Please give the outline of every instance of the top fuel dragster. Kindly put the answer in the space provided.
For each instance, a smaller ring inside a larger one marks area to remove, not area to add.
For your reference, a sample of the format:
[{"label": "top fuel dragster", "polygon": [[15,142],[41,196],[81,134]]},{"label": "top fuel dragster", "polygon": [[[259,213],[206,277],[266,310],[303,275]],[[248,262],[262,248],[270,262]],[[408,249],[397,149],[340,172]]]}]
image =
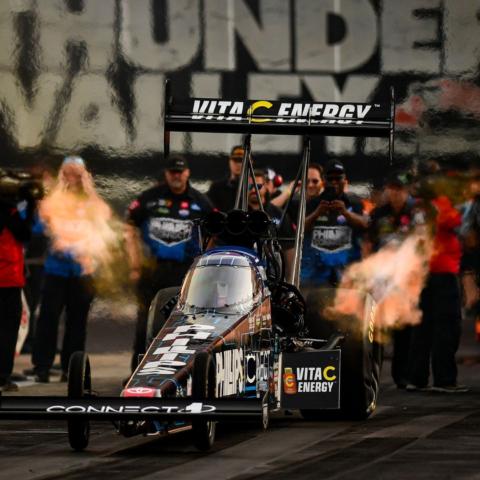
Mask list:
[{"label": "top fuel dragster", "polygon": [[[165,156],[169,153],[170,131],[244,133],[244,155],[235,209],[226,213],[212,212],[198,224],[204,252],[195,259],[181,286],[159,290],[150,308],[147,339],[149,348],[118,398],[97,396],[92,390],[89,359],[84,352],[77,352],[71,358],[68,379],[68,397],[34,397],[0,396],[0,418],[55,418],[67,421],[70,445],[76,450],[83,450],[89,443],[89,420],[111,420],[121,434],[127,436],[143,433],[166,433],[191,426],[196,447],[203,450],[210,448],[214,440],[216,422],[226,419],[255,419],[266,429],[270,412],[283,408],[299,409],[305,418],[316,419],[335,416],[361,419],[369,416],[376,407],[382,351],[375,335],[375,302],[369,294],[356,292],[365,309],[359,328],[353,329],[345,318],[339,323],[325,320],[328,330],[309,320],[308,307],[298,287],[304,230],[307,176],[311,134],[390,137],[390,157],[393,152],[393,94],[390,105],[323,102],[319,103],[289,103],[263,100],[241,101],[210,99],[190,99],[182,102],[172,98],[167,84],[165,96]],[[247,206],[248,180],[255,175],[251,159],[251,133],[304,135],[303,152],[295,184],[300,186],[300,201],[294,241],[294,262],[288,279],[276,227],[264,209],[249,211]],[[327,289],[318,292],[327,306],[332,299],[332,292]]]}]

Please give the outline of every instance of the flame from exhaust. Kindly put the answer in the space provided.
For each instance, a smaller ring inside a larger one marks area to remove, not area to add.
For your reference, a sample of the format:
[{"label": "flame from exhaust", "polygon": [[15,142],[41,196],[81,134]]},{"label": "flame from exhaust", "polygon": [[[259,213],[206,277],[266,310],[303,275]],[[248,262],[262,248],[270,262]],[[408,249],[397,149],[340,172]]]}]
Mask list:
[{"label": "flame from exhaust", "polygon": [[123,275],[128,276],[124,271],[126,263],[122,251],[123,232],[121,222],[114,217],[109,206],[95,193],[74,193],[58,186],[40,203],[39,210],[40,218],[46,226],[47,232],[51,239],[53,252],[70,253],[81,266],[84,274],[95,274],[95,281],[97,289],[109,294],[116,292],[121,285]]},{"label": "flame from exhaust", "polygon": [[421,312],[418,307],[419,298],[427,276],[432,243],[425,232],[412,234],[400,243],[391,243],[362,261],[351,265],[344,273],[340,287],[336,293],[334,304],[325,311],[326,317],[333,318],[343,315],[354,315],[360,322],[364,315],[364,297],[358,294],[359,291],[368,292],[376,302],[375,321],[379,327],[400,328],[406,325],[418,324],[421,319]]}]

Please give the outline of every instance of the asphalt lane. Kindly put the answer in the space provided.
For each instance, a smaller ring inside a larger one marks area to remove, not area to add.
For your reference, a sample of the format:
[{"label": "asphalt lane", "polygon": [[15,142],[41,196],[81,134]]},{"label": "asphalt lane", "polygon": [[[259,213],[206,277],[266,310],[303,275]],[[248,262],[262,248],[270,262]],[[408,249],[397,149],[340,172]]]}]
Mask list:
[{"label": "asphalt lane", "polygon": [[[414,393],[397,390],[388,376],[389,364],[384,365],[381,396],[377,412],[366,422],[305,422],[298,414],[286,415],[282,412],[273,418],[269,430],[261,433],[255,425],[243,424],[220,425],[215,446],[208,454],[199,453],[191,444],[190,432],[186,431],[167,437],[137,437],[126,439],[117,435],[112,425],[105,423],[93,423],[90,445],[87,451],[80,453],[69,451],[64,422],[26,421],[0,422],[0,457],[2,461],[0,479],[109,479],[153,479],[163,475],[173,479],[216,479],[341,478],[369,479],[440,478],[480,478],[480,379],[477,362],[466,362],[459,367],[459,379],[472,387],[471,393],[460,394]],[[128,371],[129,353],[96,354],[91,357],[95,389],[102,394],[115,394],[119,392],[121,379]],[[54,377],[50,384],[41,385],[22,382],[20,394],[64,394],[66,386]],[[28,358],[20,357],[17,362],[17,369],[28,364]]]}]

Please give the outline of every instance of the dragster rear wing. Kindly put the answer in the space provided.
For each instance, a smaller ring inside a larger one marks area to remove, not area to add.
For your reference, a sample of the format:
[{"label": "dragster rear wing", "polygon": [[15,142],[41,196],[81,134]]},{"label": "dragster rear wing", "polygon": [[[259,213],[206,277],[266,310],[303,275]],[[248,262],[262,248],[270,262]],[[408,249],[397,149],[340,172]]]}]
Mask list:
[{"label": "dragster rear wing", "polygon": [[77,399],[67,397],[29,396],[0,396],[0,419],[26,419],[65,420],[75,418],[102,420],[167,420],[172,419],[189,421],[193,418],[200,418],[204,420],[238,419],[245,420],[262,420],[266,400],[256,399],[217,399],[198,401],[186,398],[138,398],[106,397],[84,397]]},{"label": "dragster rear wing", "polygon": [[393,147],[394,123],[394,96],[392,87],[390,103],[343,103],[327,101],[317,102],[258,100],[242,100],[201,98],[175,99],[171,96],[169,81],[166,82],[164,107],[165,155],[169,154],[169,135],[171,131],[223,133],[294,135],[311,135],[366,137],[389,137]]}]

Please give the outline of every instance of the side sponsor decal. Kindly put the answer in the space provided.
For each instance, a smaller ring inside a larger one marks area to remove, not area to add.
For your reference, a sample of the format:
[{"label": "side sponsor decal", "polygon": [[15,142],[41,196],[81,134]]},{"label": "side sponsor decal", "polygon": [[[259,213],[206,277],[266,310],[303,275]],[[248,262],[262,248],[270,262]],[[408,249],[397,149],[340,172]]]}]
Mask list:
[{"label": "side sponsor decal", "polygon": [[336,366],[332,365],[329,365],[325,367],[296,367],[296,373],[294,373],[292,368],[286,367],[284,371],[284,392],[287,394],[306,393],[315,392],[331,392],[334,384],[332,383],[337,379]]},{"label": "side sponsor decal", "polygon": [[282,377],[282,392],[281,403],[283,408],[316,409],[336,409],[340,407],[340,368],[341,350],[332,350],[330,351],[302,352],[288,353],[283,354]]},{"label": "side sponsor decal", "polygon": [[270,351],[266,350],[264,351],[250,352],[245,354],[245,394],[254,394],[258,399],[260,396],[260,392],[266,392],[269,388],[269,375]]},{"label": "side sponsor decal", "polygon": [[123,391],[122,394],[123,397],[155,397],[156,395],[156,389],[143,387],[131,387],[133,388],[128,388]]},{"label": "side sponsor decal", "polygon": [[271,317],[270,310],[263,311],[263,305],[249,314],[248,318],[249,332],[256,332],[264,328],[271,328]]},{"label": "side sponsor decal", "polygon": [[230,350],[226,350],[215,354],[216,366],[216,398],[238,394],[244,391],[245,381],[243,357],[244,359],[243,350],[239,349],[234,349]]}]

